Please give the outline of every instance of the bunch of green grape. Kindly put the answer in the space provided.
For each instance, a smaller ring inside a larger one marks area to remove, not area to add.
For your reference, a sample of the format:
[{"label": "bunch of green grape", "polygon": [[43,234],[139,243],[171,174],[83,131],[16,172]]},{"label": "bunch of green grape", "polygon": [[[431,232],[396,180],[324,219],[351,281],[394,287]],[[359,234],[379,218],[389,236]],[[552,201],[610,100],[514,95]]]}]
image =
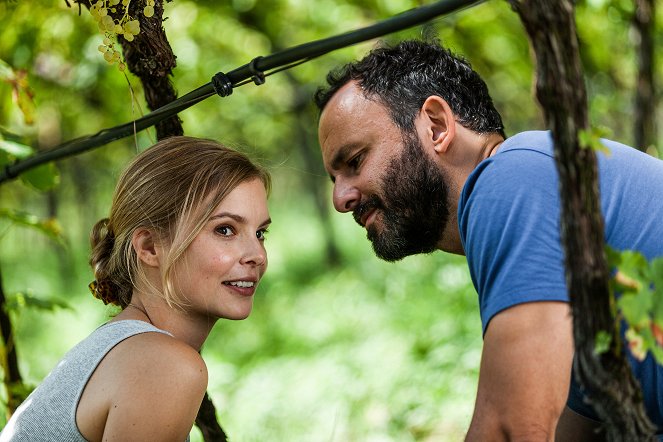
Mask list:
[{"label": "bunch of green grape", "polygon": [[[98,24],[99,30],[104,36],[103,43],[98,48],[108,63],[113,64],[118,63],[118,70],[124,71],[126,66],[122,58],[113,41],[119,34],[128,41],[133,41],[135,37],[140,31],[140,24],[138,20],[130,16],[129,11],[129,5],[132,0],[98,0],[90,7],[90,13]],[[150,17],[154,15],[154,8],[155,0],[147,0],[146,5],[143,10],[144,17]],[[111,14],[118,16],[118,12],[122,13],[120,19],[115,19]]]}]

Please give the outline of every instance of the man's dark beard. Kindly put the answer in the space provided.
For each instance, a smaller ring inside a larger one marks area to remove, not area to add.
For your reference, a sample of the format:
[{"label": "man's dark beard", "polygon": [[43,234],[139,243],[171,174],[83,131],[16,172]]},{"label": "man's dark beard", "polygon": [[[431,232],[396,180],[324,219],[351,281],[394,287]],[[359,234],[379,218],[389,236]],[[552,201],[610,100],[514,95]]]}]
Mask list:
[{"label": "man's dark beard", "polygon": [[352,212],[357,223],[368,210],[377,209],[382,214],[381,231],[374,222],[367,229],[367,237],[372,242],[374,251],[379,258],[393,262],[413,254],[433,252],[437,247],[449,219],[448,196],[448,187],[438,166],[426,154],[417,135],[404,136],[404,149],[399,158],[394,158],[382,178],[382,196],[372,195]]}]

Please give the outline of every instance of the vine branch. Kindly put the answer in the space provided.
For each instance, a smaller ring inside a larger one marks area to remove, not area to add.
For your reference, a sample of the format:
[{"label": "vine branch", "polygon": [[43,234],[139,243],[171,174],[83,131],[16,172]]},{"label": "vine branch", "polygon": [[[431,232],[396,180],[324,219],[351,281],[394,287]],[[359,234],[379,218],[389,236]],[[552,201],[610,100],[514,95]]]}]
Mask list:
[{"label": "vine branch", "polygon": [[[520,16],[530,39],[536,57],[537,69],[536,95],[543,109],[546,123],[552,130],[556,166],[560,177],[561,213],[561,236],[565,255],[566,277],[573,316],[573,332],[575,343],[575,372],[588,394],[590,402],[602,421],[609,441],[651,440],[654,429],[644,410],[640,388],[633,376],[621,346],[611,304],[612,300],[609,288],[609,272],[604,249],[604,233],[600,205],[596,156],[593,150],[579,148],[578,133],[589,128],[586,95],[575,27],[573,2],[569,0],[550,1],[546,0],[510,0],[511,5]],[[599,354],[595,352],[597,334],[602,331],[609,333],[612,337],[609,351]]]}]

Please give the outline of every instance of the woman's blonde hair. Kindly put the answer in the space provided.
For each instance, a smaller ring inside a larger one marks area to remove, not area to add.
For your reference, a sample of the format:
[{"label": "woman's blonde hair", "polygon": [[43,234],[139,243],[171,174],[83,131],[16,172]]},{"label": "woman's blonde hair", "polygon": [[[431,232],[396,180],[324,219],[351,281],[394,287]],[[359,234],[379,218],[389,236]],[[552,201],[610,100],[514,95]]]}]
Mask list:
[{"label": "woman's blonde hair", "polygon": [[211,140],[179,136],[162,140],[140,154],[131,162],[121,176],[116,187],[109,217],[98,221],[93,228],[90,238],[92,250],[90,262],[96,278],[90,287],[94,295],[106,303],[112,303],[124,308],[130,303],[133,290],[139,282],[149,284],[132,245],[132,235],[138,229],[148,229],[160,243],[168,245],[167,254],[162,272],[162,294],[169,305],[180,305],[182,301],[173,289],[172,274],[175,265],[198,234],[221,201],[238,185],[251,179],[260,179],[269,193],[271,185],[270,176],[266,170],[255,164],[245,155]]}]

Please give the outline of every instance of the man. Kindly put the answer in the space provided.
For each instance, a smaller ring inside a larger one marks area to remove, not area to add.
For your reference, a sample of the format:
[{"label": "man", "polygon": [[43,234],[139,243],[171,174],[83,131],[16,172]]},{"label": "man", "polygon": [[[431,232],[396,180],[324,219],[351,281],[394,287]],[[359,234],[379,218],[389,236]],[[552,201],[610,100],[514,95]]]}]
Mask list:
[{"label": "man", "polygon": [[[511,440],[601,440],[594,411],[584,400],[582,389],[572,380],[573,339],[560,240],[558,179],[552,155],[552,143],[549,132],[525,132],[506,139],[499,113],[495,109],[484,82],[468,63],[435,44],[408,40],[392,48],[380,48],[328,75],[329,88],[315,94],[320,111],[319,136],[324,164],[334,184],[333,201],[336,210],[351,213],[366,230],[377,257],[393,262],[412,254],[441,250],[466,256],[473,282],[479,295],[484,341],[476,405],[467,437],[468,441]],[[614,142],[603,141],[611,151],[610,156],[599,155],[600,181],[606,242],[614,248],[639,250],[649,258],[663,255],[663,203],[663,163],[636,150]],[[661,431],[663,427],[663,386],[656,381],[663,378],[663,370],[649,357],[640,363],[629,355],[634,372],[643,387],[648,415]]]}]

